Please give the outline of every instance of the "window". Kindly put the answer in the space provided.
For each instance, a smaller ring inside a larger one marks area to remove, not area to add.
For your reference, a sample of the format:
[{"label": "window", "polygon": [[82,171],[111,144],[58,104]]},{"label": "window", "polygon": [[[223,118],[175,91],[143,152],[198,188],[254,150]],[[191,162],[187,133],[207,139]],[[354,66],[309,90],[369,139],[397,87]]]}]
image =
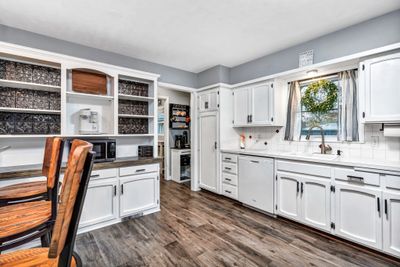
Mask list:
[{"label": "window", "polygon": [[[340,94],[340,89],[339,78],[337,74],[332,76],[320,78],[331,81],[336,84],[339,91],[337,100],[333,109],[328,112],[328,113],[321,115],[310,112],[305,108],[303,104],[301,106],[301,136],[304,137],[308,134],[309,128],[314,125],[321,126],[324,130],[326,136],[336,137],[338,136],[339,120],[339,100],[341,99]],[[300,88],[301,96],[303,96],[305,91],[309,84],[315,81],[315,79],[309,79],[311,80],[304,81],[300,83]],[[310,135],[320,135],[320,129],[314,128],[310,133]],[[321,96],[321,98],[325,96]]]}]

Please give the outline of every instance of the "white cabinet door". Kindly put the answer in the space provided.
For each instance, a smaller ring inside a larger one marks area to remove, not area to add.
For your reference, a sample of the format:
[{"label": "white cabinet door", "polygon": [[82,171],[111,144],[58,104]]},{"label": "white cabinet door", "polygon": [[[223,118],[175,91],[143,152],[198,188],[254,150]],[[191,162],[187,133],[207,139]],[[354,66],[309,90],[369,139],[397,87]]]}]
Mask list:
[{"label": "white cabinet door", "polygon": [[238,183],[239,201],[245,204],[270,213],[274,213],[274,163],[273,159],[257,157],[239,156],[239,174]]},{"label": "white cabinet door", "polygon": [[88,187],[80,220],[79,227],[83,227],[111,220],[118,218],[118,198],[117,193],[118,179],[105,179],[103,180],[91,181]]},{"label": "white cabinet door", "polygon": [[364,122],[396,122],[400,121],[400,107],[399,103],[400,95],[400,53],[390,55],[368,60],[364,64],[365,68],[362,72],[362,76],[364,79],[363,83],[365,87],[365,97],[366,95],[365,104],[366,108]]},{"label": "white cabinet door", "polygon": [[214,192],[218,192],[218,164],[217,166],[218,158],[218,146],[217,142],[218,132],[218,123],[217,112],[207,112],[209,113],[204,113],[199,116],[199,177],[200,187]]},{"label": "white cabinet door", "polygon": [[248,125],[249,121],[250,110],[249,106],[250,102],[250,90],[247,88],[243,88],[239,89],[234,90],[234,125],[239,126]]},{"label": "white cabinet door", "polygon": [[211,90],[213,91],[206,92],[202,92],[199,96],[199,111],[202,112],[210,111],[214,111],[218,109],[218,91],[216,90]]},{"label": "white cabinet door", "polygon": [[147,174],[128,176],[120,179],[120,216],[122,217],[138,213],[157,207],[159,202],[158,195],[159,186],[158,173],[147,173]]},{"label": "white cabinet door", "polygon": [[384,205],[383,226],[383,250],[395,256],[400,257],[400,194],[396,194],[385,192],[383,194]]},{"label": "white cabinet door", "polygon": [[302,176],[300,188],[301,196],[301,204],[302,222],[309,225],[326,231],[330,231],[331,218],[330,213],[331,212],[330,205],[330,180],[326,179],[306,176]]},{"label": "white cabinet door", "polygon": [[382,210],[381,191],[378,189],[372,189],[359,185],[352,185],[337,183],[335,187],[335,233],[339,236],[376,248],[381,249],[382,247]]},{"label": "white cabinet door", "polygon": [[270,88],[269,84],[263,84],[255,86],[251,90],[251,103],[250,122],[251,124],[260,125],[266,125],[271,124],[270,105]]},{"label": "white cabinet door", "polygon": [[289,174],[283,173],[278,173],[277,186],[277,196],[278,214],[282,216],[299,221],[301,220],[301,216],[300,193],[300,182],[298,177]]}]

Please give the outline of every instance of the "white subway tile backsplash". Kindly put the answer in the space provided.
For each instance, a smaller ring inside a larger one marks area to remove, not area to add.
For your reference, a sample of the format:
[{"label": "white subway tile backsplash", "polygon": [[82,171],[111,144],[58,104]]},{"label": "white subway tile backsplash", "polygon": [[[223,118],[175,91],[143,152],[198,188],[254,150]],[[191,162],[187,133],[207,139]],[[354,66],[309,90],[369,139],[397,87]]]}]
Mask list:
[{"label": "white subway tile backsplash", "polygon": [[[326,143],[332,147],[332,153],[336,153],[337,150],[341,150],[343,157],[349,158],[354,157],[369,159],[385,160],[392,161],[400,161],[400,137],[384,137],[381,128],[381,124],[371,124],[364,127],[364,143],[354,142],[328,142]],[[280,128],[264,127],[258,127],[256,128],[244,128],[243,132],[246,136],[246,147],[251,148],[266,148],[272,150],[276,150],[288,152],[289,151],[307,153],[318,152],[320,141],[307,141],[303,140],[299,141],[284,141],[284,127]],[[265,141],[269,144],[267,146],[263,145]],[[247,138],[251,135],[252,139]],[[279,130],[278,134],[275,130]]]}]

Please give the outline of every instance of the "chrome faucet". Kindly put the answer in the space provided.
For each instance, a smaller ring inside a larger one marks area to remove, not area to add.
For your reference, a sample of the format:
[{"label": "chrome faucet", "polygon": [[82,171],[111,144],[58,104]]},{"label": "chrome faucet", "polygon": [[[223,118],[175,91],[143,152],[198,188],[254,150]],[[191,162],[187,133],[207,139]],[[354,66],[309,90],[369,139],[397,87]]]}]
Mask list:
[{"label": "chrome faucet", "polygon": [[319,147],[320,147],[321,151],[321,154],[325,154],[329,151],[333,151],[332,150],[331,146],[327,145],[325,145],[325,133],[322,127],[318,126],[313,126],[309,128],[306,138],[306,140],[310,140],[310,138],[311,130],[315,128],[319,128],[320,130],[320,131],[322,142]]}]

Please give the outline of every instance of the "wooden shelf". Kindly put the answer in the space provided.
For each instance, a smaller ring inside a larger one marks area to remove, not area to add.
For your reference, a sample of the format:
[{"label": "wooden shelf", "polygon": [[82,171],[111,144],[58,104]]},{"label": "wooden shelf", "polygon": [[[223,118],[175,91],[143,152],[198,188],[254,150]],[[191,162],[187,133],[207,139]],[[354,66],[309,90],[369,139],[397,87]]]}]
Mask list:
[{"label": "wooden shelf", "polygon": [[0,79],[0,86],[3,87],[7,87],[23,89],[35,90],[44,91],[55,92],[59,92],[61,91],[61,87],[59,86],[48,85],[31,83],[18,81],[8,80]]},{"label": "wooden shelf", "polygon": [[67,96],[69,97],[82,98],[93,99],[107,101],[111,101],[115,98],[113,96],[103,95],[88,94],[84,93],[72,92],[67,92]]},{"label": "wooden shelf", "polygon": [[148,101],[153,101],[154,99],[154,97],[135,96],[132,95],[120,94],[118,96],[119,99],[129,100],[144,101],[150,102]]},{"label": "wooden shelf", "polygon": [[6,112],[21,113],[25,113],[42,114],[59,114],[62,112],[59,110],[52,110],[34,109],[28,109],[16,108],[0,107],[0,112]]},{"label": "wooden shelf", "polygon": [[130,118],[147,118],[152,119],[155,117],[151,115],[138,115],[124,114],[120,114],[117,116],[121,117]]}]

